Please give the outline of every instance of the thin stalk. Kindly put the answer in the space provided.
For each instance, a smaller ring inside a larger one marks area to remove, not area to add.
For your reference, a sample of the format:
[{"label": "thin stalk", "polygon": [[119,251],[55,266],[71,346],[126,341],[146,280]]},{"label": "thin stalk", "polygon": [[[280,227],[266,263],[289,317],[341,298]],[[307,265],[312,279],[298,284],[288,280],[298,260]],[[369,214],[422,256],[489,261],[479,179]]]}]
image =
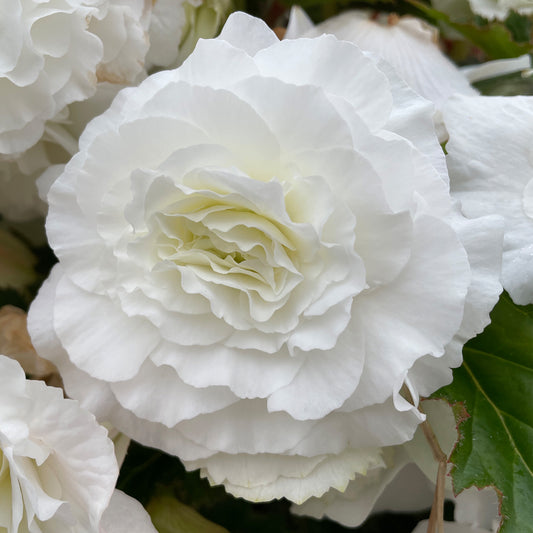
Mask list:
[{"label": "thin stalk", "polygon": [[[435,434],[426,417],[426,420],[420,424],[425,437],[432,451],[433,456],[438,465],[435,493],[428,523],[427,533],[444,533],[444,510],[445,488],[445,479],[447,467],[447,456],[442,450]],[[414,406],[414,401],[408,387],[404,386],[401,391],[403,396]],[[418,408],[420,412],[425,413],[419,404]]]}]

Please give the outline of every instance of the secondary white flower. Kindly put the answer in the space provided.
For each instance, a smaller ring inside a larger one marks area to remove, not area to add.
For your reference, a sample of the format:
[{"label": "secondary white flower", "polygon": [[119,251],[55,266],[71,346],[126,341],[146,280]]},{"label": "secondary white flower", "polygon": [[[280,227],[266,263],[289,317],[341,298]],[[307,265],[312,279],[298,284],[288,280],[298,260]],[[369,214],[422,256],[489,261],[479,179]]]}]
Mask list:
[{"label": "secondary white flower", "polygon": [[87,30],[87,21],[97,10],[98,0],[66,3],[56,0],[44,3],[33,0],[2,0],[0,28],[0,85],[4,104],[0,113],[0,153],[11,154],[24,151],[37,142],[42,135],[45,121],[53,117],[66,105],[74,100],[86,98],[92,91],[95,83],[95,72],[102,55],[102,42]]},{"label": "secondary white flower", "polygon": [[54,117],[69,103],[87,98],[95,91],[98,68],[108,79],[125,78],[129,81],[140,71],[147,45],[142,26],[146,24],[144,7],[149,5],[148,0],[125,2],[118,0],[49,0],[45,2],[36,0],[0,0],[0,93],[3,104],[0,111],[0,154],[19,154],[34,145],[43,135],[45,122]]},{"label": "secondary white flower", "polygon": [[533,0],[469,0],[470,6],[473,12],[489,19],[495,19],[504,20],[509,15],[512,10],[522,14],[528,15],[533,13]]},{"label": "secondary white flower", "polygon": [[347,11],[314,26],[300,7],[293,7],[286,38],[303,37],[314,37],[324,33],[332,34],[341,39],[353,42],[366,51],[373,53],[390,63],[401,77],[419,94],[435,103],[438,108],[453,94],[457,93],[469,95],[474,95],[478,92],[472,88],[464,75],[441,51],[438,44],[438,29],[415,17],[381,14],[374,17],[372,10]]},{"label": "secondary white flower", "polygon": [[[329,36],[280,42],[262,22],[243,14],[232,14],[219,39],[202,41],[181,68],[156,74],[136,88],[122,90],[106,113],[91,122],[80,139],[80,150],[49,191],[48,235],[60,261],[32,306],[29,318],[31,336],[40,354],[57,363],[69,394],[132,438],[180,456],[190,468],[200,467],[213,481],[226,483],[234,493],[257,499],[286,496],[298,502],[342,484],[384,461],[378,448],[410,439],[421,416],[398,392],[405,383],[415,398],[451,381],[449,366],[461,364],[461,345],[484,325],[500,290],[493,260],[499,249],[495,219],[468,221],[456,214],[448,191],[444,158],[433,129],[431,104],[413,92],[387,68],[386,73],[354,45]],[[486,264],[481,277],[472,276],[470,261]]]},{"label": "secondary white flower", "polygon": [[112,495],[118,471],[112,443],[107,437],[107,431],[97,424],[93,416],[79,406],[78,402],[64,399],[60,389],[45,386],[44,382],[27,380],[18,362],[0,355],[0,529],[9,533],[36,533],[44,531],[65,532],[98,532],[100,519]]},{"label": "secondary white flower", "polygon": [[447,146],[452,194],[460,200],[464,214],[472,218],[495,212],[505,218],[505,229],[502,274],[502,284],[517,305],[533,304],[533,162],[532,153],[533,131],[533,97],[493,97],[453,98],[444,110],[445,123],[451,137]]}]

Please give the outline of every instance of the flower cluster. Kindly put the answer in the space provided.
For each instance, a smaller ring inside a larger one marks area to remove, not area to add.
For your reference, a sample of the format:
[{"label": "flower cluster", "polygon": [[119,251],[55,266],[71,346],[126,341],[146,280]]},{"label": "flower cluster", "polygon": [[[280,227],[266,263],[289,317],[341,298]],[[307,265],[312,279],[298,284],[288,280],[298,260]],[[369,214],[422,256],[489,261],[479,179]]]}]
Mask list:
[{"label": "flower cluster", "polygon": [[[140,504],[114,487],[131,439],[179,458],[187,470],[196,470],[232,495],[256,502],[287,498],[297,515],[327,516],[347,526],[359,526],[373,509],[417,510],[445,496],[441,461],[436,498],[429,480],[438,474],[432,456],[449,456],[458,436],[450,406],[420,400],[452,382],[452,369],[462,366],[464,346],[491,322],[491,314],[504,288],[517,306],[533,303],[532,97],[481,97],[471,82],[529,66],[529,57],[462,70],[438,47],[438,29],[412,16],[349,10],[315,25],[300,7],[292,7],[286,29],[272,29],[263,21],[233,8],[230,0],[14,0],[8,10],[0,0],[0,289],[15,292],[29,313],[9,305],[0,308],[0,530],[8,533],[152,533],[177,527],[162,509],[171,498],[163,487],[146,497],[153,523]],[[475,516],[468,493],[456,501],[456,522],[445,531],[490,527],[497,516],[493,500]],[[494,33],[515,56],[526,46],[510,44],[496,21],[479,31],[452,13],[438,15],[481,48]],[[185,510],[190,532],[211,526],[191,510]],[[503,18],[502,8],[530,12],[528,6],[500,5],[490,18]],[[467,371],[495,410],[505,410]],[[288,19],[277,18],[277,2],[267,17],[272,27]],[[517,34],[522,30],[515,15],[507,27]]]}]

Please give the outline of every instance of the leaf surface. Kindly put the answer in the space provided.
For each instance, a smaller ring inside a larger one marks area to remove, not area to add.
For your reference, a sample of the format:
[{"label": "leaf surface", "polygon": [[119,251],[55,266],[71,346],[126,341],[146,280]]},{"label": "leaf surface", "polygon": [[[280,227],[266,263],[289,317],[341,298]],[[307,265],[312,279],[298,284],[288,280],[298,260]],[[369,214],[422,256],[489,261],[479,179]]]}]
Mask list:
[{"label": "leaf surface", "polygon": [[440,22],[454,29],[460,33],[472,43],[482,49],[487,55],[489,59],[497,59],[515,57],[531,52],[532,44],[528,42],[522,43],[518,43],[513,40],[513,36],[510,30],[502,22],[496,21],[489,22],[481,26],[474,23],[463,23],[453,22],[447,14],[437,10],[418,0],[407,0],[409,4],[415,7],[431,19],[434,24]]},{"label": "leaf surface", "polygon": [[471,486],[479,487],[494,486],[500,494],[502,521],[500,533],[533,533],[533,306],[516,306],[507,294],[503,294],[491,315],[492,322],[481,335],[471,340],[464,348],[464,361],[462,366],[454,371],[454,383],[436,392],[434,397],[445,398],[453,405],[459,425],[459,441],[450,458],[454,466],[451,473],[456,494]]}]

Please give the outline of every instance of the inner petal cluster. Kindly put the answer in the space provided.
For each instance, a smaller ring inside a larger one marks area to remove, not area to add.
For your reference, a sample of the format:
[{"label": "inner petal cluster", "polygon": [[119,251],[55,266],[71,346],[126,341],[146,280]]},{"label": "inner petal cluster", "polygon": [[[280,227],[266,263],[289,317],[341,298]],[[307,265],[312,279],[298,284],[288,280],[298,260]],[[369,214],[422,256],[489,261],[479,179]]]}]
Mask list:
[{"label": "inner petal cluster", "polygon": [[[348,227],[355,228],[355,217],[347,209],[337,208],[335,199],[326,197],[309,218],[309,206],[299,209],[293,200],[294,188],[310,187],[309,180],[296,181],[272,179],[268,182],[255,180],[237,169],[203,168],[178,177],[152,174],[149,188],[134,192],[132,203],[126,208],[132,228],[126,247],[128,256],[142,268],[151,273],[177,273],[180,281],[175,291],[200,296],[207,300],[212,314],[238,331],[257,330],[262,332],[287,335],[297,328],[306,310],[312,315],[318,312],[312,308],[336,283],[343,282],[349,286],[343,293],[343,299],[349,299],[362,289],[364,276],[353,246],[353,237],[346,242],[329,242],[328,222],[330,218],[340,219]],[[334,295],[327,304],[323,300],[319,314],[340,302]],[[139,204],[143,206],[143,216],[133,212]]]}]

